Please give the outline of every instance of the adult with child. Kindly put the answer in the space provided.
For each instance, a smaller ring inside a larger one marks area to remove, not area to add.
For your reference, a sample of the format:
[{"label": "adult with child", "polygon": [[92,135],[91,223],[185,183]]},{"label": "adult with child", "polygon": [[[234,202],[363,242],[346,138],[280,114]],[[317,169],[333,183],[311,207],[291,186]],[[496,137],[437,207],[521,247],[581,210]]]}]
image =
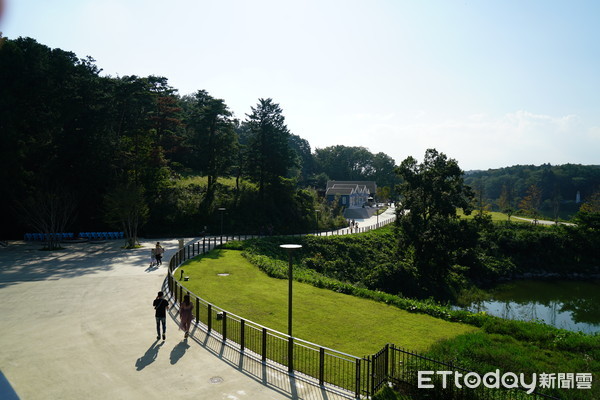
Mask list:
[{"label": "adult with child", "polygon": [[157,265],[162,265],[162,257],[165,251],[165,250],[160,244],[160,242],[157,242],[155,248],[155,255],[157,263]]}]

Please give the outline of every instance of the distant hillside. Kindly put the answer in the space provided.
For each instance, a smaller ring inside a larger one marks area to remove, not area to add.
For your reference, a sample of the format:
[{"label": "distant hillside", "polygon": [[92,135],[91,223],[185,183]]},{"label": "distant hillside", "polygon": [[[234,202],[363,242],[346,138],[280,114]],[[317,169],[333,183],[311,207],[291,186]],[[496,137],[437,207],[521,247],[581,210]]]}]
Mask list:
[{"label": "distant hillside", "polygon": [[553,217],[558,216],[567,219],[577,212],[581,203],[586,201],[593,193],[600,190],[600,165],[591,165],[569,164],[553,166],[547,163],[539,166],[531,165],[520,165],[484,171],[465,171],[465,182],[474,189],[477,198],[490,208],[496,210],[501,209],[500,203],[510,204],[511,209],[518,210],[520,203],[534,184],[539,189],[541,196],[538,209],[545,215]]}]

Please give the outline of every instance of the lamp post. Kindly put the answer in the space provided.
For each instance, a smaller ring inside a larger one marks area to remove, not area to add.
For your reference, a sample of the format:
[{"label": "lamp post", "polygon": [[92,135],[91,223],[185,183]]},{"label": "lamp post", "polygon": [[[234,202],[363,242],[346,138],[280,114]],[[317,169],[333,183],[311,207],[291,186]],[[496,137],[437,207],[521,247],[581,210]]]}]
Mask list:
[{"label": "lamp post", "polygon": [[318,219],[318,214],[320,211],[319,209],[315,209],[315,227],[316,225],[315,234],[316,236],[318,233],[318,226],[319,228]]},{"label": "lamp post", "polygon": [[292,326],[292,283],[293,279],[292,268],[292,251],[302,248],[302,245],[296,244],[284,244],[279,246],[284,249],[288,252],[289,259],[288,278],[289,282],[288,287],[288,334],[289,338],[288,347],[288,368],[289,372],[293,372],[293,349]]},{"label": "lamp post", "polygon": [[220,212],[221,216],[221,242],[222,244],[223,230],[223,215],[226,210],[226,208],[222,207],[217,209]]}]

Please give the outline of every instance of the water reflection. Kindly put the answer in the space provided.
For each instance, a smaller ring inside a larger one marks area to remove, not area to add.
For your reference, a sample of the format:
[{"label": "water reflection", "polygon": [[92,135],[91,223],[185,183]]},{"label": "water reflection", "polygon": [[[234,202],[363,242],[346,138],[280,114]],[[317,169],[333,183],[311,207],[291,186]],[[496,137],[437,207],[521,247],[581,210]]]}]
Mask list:
[{"label": "water reflection", "polygon": [[559,328],[590,333],[600,332],[600,281],[547,281],[523,280],[500,285],[493,290],[491,299],[471,304],[468,309],[476,312],[483,311],[503,318],[529,321],[534,320],[539,320]]}]

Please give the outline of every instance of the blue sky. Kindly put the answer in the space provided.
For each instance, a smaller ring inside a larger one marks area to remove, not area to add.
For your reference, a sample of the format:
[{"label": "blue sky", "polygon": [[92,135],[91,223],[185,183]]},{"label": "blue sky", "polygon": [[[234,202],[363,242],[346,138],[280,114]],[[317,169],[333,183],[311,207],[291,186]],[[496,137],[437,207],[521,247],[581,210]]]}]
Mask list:
[{"label": "blue sky", "polygon": [[0,23],[0,29],[7,38],[29,36],[46,45],[77,53],[78,57],[92,56],[105,75],[165,76],[181,95],[205,89],[213,96],[224,100],[241,120],[259,98],[272,97],[282,108],[290,131],[308,140],[314,149],[339,144],[364,147],[390,155],[399,163],[409,155],[421,160],[426,149],[433,147],[457,160],[463,170],[495,168],[517,164],[566,163],[600,164],[600,1],[452,1],[373,1],[189,0],[5,0],[5,10]]}]

